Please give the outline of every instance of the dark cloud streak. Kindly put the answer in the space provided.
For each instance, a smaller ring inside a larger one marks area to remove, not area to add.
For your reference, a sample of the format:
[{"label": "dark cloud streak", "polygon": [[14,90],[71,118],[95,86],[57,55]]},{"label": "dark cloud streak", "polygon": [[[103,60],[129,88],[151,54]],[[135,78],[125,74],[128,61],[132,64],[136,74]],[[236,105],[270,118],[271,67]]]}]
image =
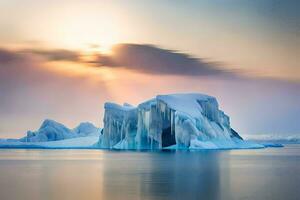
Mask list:
[{"label": "dark cloud streak", "polygon": [[81,60],[81,56],[80,52],[73,51],[69,50],[61,49],[53,49],[49,50],[35,49],[25,49],[27,50],[22,50],[21,53],[28,53],[41,56],[45,58],[50,61],[67,61],[78,62]]},{"label": "dark cloud streak", "polygon": [[7,62],[11,60],[19,59],[20,55],[25,54],[29,54],[41,57],[49,61],[68,61],[89,64],[98,67],[103,67],[101,66],[116,68],[123,68],[147,74],[172,75],[195,76],[213,76],[218,75],[229,76],[227,75],[233,76],[235,72],[227,70],[221,68],[222,63],[214,62],[207,62],[203,59],[193,57],[188,54],[178,52],[173,50],[163,49],[153,45],[145,44],[118,44],[113,47],[111,54],[102,54],[95,51],[93,56],[87,59],[83,57],[81,52],[62,49],[28,49],[13,51],[0,50],[0,62]]},{"label": "dark cloud streak", "polygon": [[78,62],[82,62],[81,55],[81,53],[76,51],[67,50],[61,49],[53,49],[49,50],[39,49],[35,49],[15,50],[10,50],[2,48],[0,48],[0,64],[7,64],[11,62],[16,62],[21,60],[25,58],[29,55],[38,56],[43,58],[47,60],[48,61],[65,61]]},{"label": "dark cloud streak", "polygon": [[134,44],[120,44],[115,46],[112,50],[113,53],[110,55],[103,55],[99,54],[96,59],[91,62],[97,65],[95,66],[117,67],[121,67],[140,72],[145,73],[152,74],[175,75],[196,76],[219,75],[228,75],[233,73],[220,68],[220,63],[214,62],[207,62],[200,58],[195,58],[189,55],[184,53],[180,53],[172,50],[164,49],[152,45]]},{"label": "dark cloud streak", "polygon": [[19,55],[15,52],[4,49],[1,49],[0,47],[0,64],[7,64],[11,62],[18,61],[21,59],[21,56]]}]

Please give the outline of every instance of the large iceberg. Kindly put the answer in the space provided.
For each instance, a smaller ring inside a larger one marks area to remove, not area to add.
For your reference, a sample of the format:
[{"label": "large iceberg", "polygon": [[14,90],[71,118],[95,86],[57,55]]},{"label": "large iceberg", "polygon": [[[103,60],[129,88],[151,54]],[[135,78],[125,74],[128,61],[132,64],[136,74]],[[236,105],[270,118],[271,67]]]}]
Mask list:
[{"label": "large iceberg", "polygon": [[173,94],[169,95],[159,95],[152,99],[142,103],[135,107],[128,104],[120,105],[113,103],[105,103],[104,126],[99,137],[98,148],[133,149],[160,149],[164,148],[175,149],[222,149],[245,148],[261,148],[265,146],[252,142],[244,141],[237,132],[232,129],[230,125],[230,119],[224,112],[219,109],[218,103],[215,97],[202,94]]}]

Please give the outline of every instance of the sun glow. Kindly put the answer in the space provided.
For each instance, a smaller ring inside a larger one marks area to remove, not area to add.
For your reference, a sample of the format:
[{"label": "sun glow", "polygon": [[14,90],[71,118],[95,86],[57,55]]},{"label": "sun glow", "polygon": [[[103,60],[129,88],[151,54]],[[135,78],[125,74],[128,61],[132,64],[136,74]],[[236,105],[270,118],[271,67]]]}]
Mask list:
[{"label": "sun glow", "polygon": [[59,62],[50,62],[45,65],[47,69],[65,75],[63,76],[78,77],[85,77],[92,81],[111,81],[116,79],[117,77],[116,73],[114,73],[113,69],[111,69],[104,67],[94,67],[79,63],[67,62],[57,61]]},{"label": "sun glow", "polygon": [[[83,29],[76,27],[71,28],[67,28],[67,29],[64,34],[64,42],[69,46],[73,48],[79,48],[83,50],[84,51],[98,51],[102,53],[109,53],[111,52],[111,48],[114,44],[118,43],[118,34],[114,27],[110,25],[106,25],[102,24],[102,28],[97,30],[91,30],[87,27]],[[94,33],[97,32],[99,33]]]},{"label": "sun glow", "polygon": [[[121,30],[126,31],[126,27],[124,27],[123,18],[120,12],[109,12],[109,9],[97,8],[91,8],[89,4],[77,5],[76,4],[71,6],[69,4],[66,8],[62,8],[56,13],[55,18],[48,22],[47,29],[41,26],[41,38],[52,46],[68,49],[77,49],[86,52],[96,51],[102,53],[111,53],[111,47],[116,44],[122,42],[123,34],[121,34]],[[53,31],[49,34],[49,29]],[[89,9],[89,13],[85,11]]]}]

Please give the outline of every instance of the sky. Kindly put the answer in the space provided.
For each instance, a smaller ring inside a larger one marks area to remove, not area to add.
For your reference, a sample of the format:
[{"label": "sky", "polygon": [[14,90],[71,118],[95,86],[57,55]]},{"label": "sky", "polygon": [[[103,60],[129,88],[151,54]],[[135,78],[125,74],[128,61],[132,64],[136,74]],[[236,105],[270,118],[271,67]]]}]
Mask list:
[{"label": "sky", "polygon": [[204,0],[174,1],[114,0],[107,1],[59,0],[48,1],[44,0],[0,0],[0,137],[21,137],[29,130],[37,130],[44,119],[49,118],[63,123],[72,129],[82,121],[89,121],[98,126],[103,126],[102,118],[104,114],[103,105],[107,100],[119,103],[127,102],[135,105],[158,94],[185,92],[205,93],[217,97],[221,109],[231,117],[231,126],[242,135],[263,134],[300,135],[300,129],[300,19],[300,2],[291,0],[280,1],[276,0]]}]

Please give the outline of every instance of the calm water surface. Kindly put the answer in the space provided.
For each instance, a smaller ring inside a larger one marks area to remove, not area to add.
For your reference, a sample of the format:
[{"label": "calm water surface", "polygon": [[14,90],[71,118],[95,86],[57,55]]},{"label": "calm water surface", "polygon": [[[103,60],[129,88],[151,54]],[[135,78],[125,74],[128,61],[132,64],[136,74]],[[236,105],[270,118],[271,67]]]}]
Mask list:
[{"label": "calm water surface", "polygon": [[260,199],[265,200],[300,199],[300,145],[290,145],[284,148],[274,148],[254,150],[179,152],[170,151],[158,152],[145,152],[86,150],[17,150],[9,149],[0,151],[0,200],[35,200],[60,199],[64,200],[73,199],[99,200],[120,199],[125,200],[146,199],[182,199],[186,200],[195,199],[247,199],[251,200]]}]

